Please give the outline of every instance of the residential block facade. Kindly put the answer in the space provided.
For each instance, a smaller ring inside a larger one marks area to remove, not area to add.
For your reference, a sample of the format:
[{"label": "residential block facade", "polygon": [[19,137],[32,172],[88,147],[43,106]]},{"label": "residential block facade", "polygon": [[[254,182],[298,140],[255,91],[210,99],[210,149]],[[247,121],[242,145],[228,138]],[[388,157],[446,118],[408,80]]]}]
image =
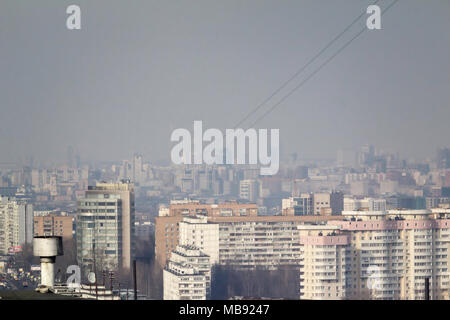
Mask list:
[{"label": "residential block facade", "polygon": [[172,253],[171,257],[163,271],[163,280],[164,300],[205,300],[210,297],[211,289],[211,266],[209,256],[205,254],[198,248],[194,246],[187,246],[179,245]]}]

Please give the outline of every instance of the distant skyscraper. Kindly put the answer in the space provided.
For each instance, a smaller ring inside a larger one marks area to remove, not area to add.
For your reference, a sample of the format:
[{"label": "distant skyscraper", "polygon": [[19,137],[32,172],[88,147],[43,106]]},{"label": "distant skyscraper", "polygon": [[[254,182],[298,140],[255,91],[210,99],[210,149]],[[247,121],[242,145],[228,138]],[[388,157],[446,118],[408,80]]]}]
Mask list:
[{"label": "distant skyscraper", "polygon": [[343,196],[342,192],[333,192],[329,193],[304,193],[296,197],[292,197],[282,200],[282,215],[292,216],[315,215],[340,215],[343,209]]},{"label": "distant skyscraper", "polygon": [[141,180],[144,180],[142,179],[143,171],[142,173],[143,165],[143,158],[141,155],[135,154],[133,158],[133,164],[132,168],[133,172],[133,182],[138,184],[142,182]]},{"label": "distant skyscraper", "polygon": [[438,149],[436,157],[436,164],[438,169],[449,169],[450,167],[450,148],[442,148]]},{"label": "distant skyscraper", "polygon": [[256,202],[259,196],[259,184],[256,180],[250,179],[248,180],[242,180],[240,181],[239,194],[239,198],[247,200],[251,202]]},{"label": "distant skyscraper", "polygon": [[134,255],[135,237],[134,229],[135,221],[134,192],[133,184],[126,182],[120,183],[97,183],[96,186],[90,186],[86,192],[85,198],[78,200],[77,233],[77,255],[78,263],[89,269],[93,267],[95,253],[96,264],[104,269],[113,270],[121,269],[129,270]]}]

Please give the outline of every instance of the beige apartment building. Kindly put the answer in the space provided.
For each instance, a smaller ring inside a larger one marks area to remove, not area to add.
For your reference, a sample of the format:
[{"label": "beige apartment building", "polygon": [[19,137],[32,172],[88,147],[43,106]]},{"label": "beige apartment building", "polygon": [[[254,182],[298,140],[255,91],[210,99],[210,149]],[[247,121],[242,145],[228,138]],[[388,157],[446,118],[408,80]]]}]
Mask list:
[{"label": "beige apartment building", "polygon": [[71,216],[62,216],[54,214],[50,214],[45,216],[36,216],[33,218],[34,222],[34,236],[61,236],[65,240],[71,240],[73,237],[73,226],[74,218]]},{"label": "beige apartment building", "polygon": [[331,225],[299,225],[300,261],[300,299],[318,300],[338,300],[345,299],[347,295],[350,256],[350,242],[349,235],[341,232],[337,226]]},{"label": "beige apartment building", "polygon": [[253,203],[249,204],[245,204],[232,201],[233,202],[226,202],[218,204],[203,204],[198,201],[188,200],[183,200],[181,201],[172,201],[168,208],[162,207],[160,210],[159,216],[176,216],[203,215],[211,217],[214,216],[257,216],[257,205]]}]

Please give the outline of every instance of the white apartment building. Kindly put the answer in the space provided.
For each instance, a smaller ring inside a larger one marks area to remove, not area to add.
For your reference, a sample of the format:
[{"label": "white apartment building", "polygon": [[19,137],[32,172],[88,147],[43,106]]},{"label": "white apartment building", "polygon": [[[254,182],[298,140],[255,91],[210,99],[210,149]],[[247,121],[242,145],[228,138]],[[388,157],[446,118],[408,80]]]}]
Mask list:
[{"label": "white apartment building", "polygon": [[204,252],[212,255],[211,261],[216,261],[221,265],[232,265],[237,268],[251,270],[260,267],[273,270],[283,265],[299,266],[300,255],[299,231],[296,227],[306,221],[324,220],[325,217],[303,217],[270,216],[244,217],[240,216],[232,217],[209,217],[185,218],[180,224],[180,242],[194,245]]},{"label": "white apartment building", "polygon": [[179,224],[179,245],[191,245],[200,248],[204,253],[210,257],[210,262],[212,265],[219,262],[219,224],[217,223],[208,222],[207,216],[198,216],[184,217],[183,220]]},{"label": "white apartment building", "polygon": [[219,222],[219,263],[222,265],[234,265],[243,269],[253,269],[257,266],[261,266],[270,269],[275,269],[280,265],[297,265],[299,261],[300,245],[298,239],[298,233],[297,226],[300,222],[293,220],[271,220],[269,216],[267,220],[247,220],[239,219],[228,221]]},{"label": "white apartment building", "polygon": [[25,244],[31,244],[33,237],[33,206],[17,199],[8,197],[0,197],[0,255],[6,255],[10,249],[13,251]]},{"label": "white apartment building", "polygon": [[209,256],[203,253],[199,248],[192,246],[187,246],[179,245],[172,253],[171,257],[163,271],[163,282],[164,300],[205,300],[210,297],[211,277],[211,266]]}]

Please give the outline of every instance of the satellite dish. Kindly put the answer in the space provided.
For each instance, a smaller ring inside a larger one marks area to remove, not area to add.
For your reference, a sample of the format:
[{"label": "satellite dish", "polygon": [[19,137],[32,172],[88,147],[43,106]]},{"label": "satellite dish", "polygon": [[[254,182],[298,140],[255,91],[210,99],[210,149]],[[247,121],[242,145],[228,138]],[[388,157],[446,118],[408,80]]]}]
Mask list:
[{"label": "satellite dish", "polygon": [[88,281],[91,283],[95,283],[96,281],[96,277],[95,273],[91,272],[88,274]]}]

